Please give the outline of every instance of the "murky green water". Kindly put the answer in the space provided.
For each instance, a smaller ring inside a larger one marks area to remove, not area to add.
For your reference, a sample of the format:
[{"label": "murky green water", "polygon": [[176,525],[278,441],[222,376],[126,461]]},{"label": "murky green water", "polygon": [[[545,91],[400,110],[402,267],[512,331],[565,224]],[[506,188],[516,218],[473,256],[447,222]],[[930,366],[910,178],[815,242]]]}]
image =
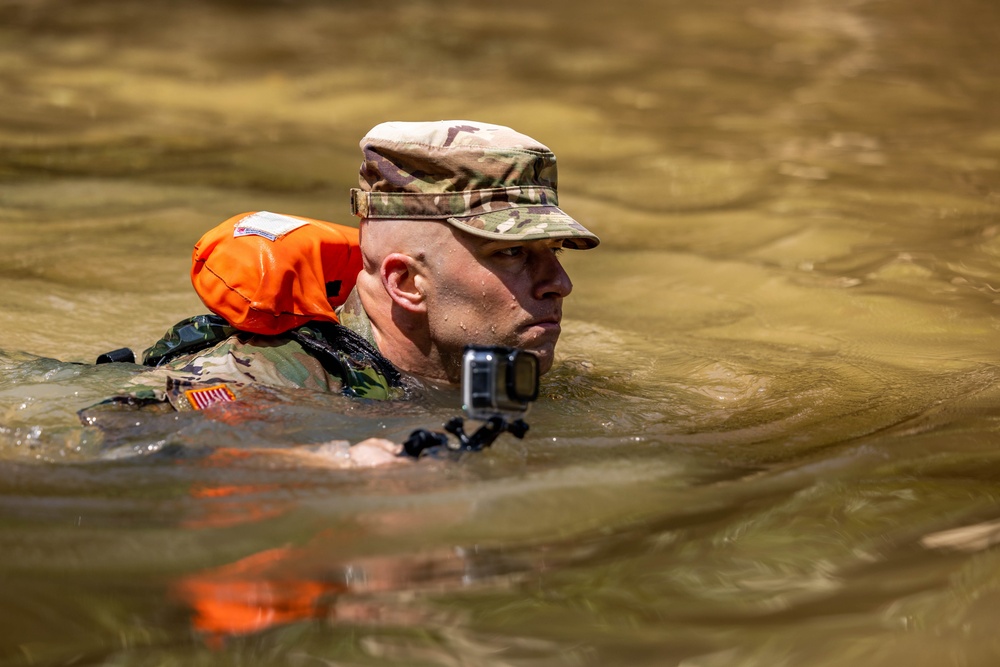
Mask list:
[{"label": "murky green water", "polygon": [[[0,15],[0,665],[726,665],[994,665],[1000,654],[1000,388],[1000,61],[995,56],[1000,6],[988,0],[732,0],[473,4],[457,2],[150,2],[2,0]],[[482,455],[374,471],[332,471],[256,454],[254,450],[435,428],[455,412],[444,395],[427,405],[368,405],[306,392],[275,393],[215,420],[184,416],[139,421],[109,439],[78,425],[75,411],[103,397],[132,370],[79,364],[123,344],[142,350],[175,321],[203,310],[186,279],[191,246],[204,231],[237,212],[266,209],[350,223],[346,192],[356,181],[359,138],[378,121],[471,118],[514,126],[552,146],[561,159],[561,203],[604,240],[598,251],[565,255],[574,282],[560,354],[523,442],[507,437]]]}]

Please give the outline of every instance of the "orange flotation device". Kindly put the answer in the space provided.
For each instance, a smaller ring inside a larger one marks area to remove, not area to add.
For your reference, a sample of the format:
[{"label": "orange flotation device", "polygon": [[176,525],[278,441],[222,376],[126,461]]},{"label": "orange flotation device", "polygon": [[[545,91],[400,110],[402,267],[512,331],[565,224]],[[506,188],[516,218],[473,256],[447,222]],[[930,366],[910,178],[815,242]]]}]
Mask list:
[{"label": "orange flotation device", "polygon": [[333,310],[344,302],[354,286],[362,266],[358,229],[303,217],[259,211],[234,216],[206,233],[194,247],[191,275],[192,284],[205,306],[238,329],[260,334],[277,335],[314,320],[338,322]]}]

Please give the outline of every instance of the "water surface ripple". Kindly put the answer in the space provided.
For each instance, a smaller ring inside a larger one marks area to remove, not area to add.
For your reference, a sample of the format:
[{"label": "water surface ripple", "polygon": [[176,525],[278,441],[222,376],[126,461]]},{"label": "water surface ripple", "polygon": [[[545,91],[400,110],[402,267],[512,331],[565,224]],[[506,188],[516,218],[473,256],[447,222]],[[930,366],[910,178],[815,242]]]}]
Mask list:
[{"label": "water surface ripple", "polygon": [[[0,0],[0,525],[0,665],[679,665],[994,665],[1000,656],[1000,397],[996,342],[1000,325],[1000,61],[994,56],[1000,6],[986,0],[747,0],[509,3],[290,0],[261,2]],[[435,428],[457,411],[455,393],[434,393],[411,405],[378,405],[307,392],[262,391],[257,402],[204,415],[123,416],[105,432],[78,424],[76,411],[104,397],[138,369],[90,365],[96,354],[122,346],[144,349],[175,321],[203,310],[186,278],[191,247],[204,231],[239,211],[270,210],[350,223],[346,193],[356,180],[359,138],[378,121],[469,117],[509,125],[545,141],[560,156],[561,204],[604,240],[595,252],[564,254],[574,284],[557,361],[522,442],[507,437],[483,454],[364,472],[310,466],[294,454],[302,445]]]}]

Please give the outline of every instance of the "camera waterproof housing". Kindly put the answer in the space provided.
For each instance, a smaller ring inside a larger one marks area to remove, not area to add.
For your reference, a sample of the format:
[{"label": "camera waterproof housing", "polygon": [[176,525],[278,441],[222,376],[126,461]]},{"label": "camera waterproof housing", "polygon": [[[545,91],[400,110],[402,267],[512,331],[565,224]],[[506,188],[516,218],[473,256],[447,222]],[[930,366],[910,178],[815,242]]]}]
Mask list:
[{"label": "camera waterproof housing", "polygon": [[539,372],[538,359],[533,353],[511,347],[469,345],[465,348],[462,361],[462,390],[463,408],[470,419],[485,420],[496,415],[512,417],[521,417],[527,412],[530,402],[537,400],[539,388]]}]

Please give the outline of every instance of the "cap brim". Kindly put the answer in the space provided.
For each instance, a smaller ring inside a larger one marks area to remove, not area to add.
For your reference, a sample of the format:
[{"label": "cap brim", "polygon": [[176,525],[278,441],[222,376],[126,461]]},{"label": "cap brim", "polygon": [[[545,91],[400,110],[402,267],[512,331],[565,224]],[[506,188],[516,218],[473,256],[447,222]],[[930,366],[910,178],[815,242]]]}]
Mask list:
[{"label": "cap brim", "polygon": [[555,206],[517,206],[471,216],[444,218],[448,223],[463,231],[477,236],[496,240],[513,241],[527,241],[547,239],[564,239],[563,247],[575,249],[588,249],[596,247],[600,242],[599,238],[559,208]]}]

